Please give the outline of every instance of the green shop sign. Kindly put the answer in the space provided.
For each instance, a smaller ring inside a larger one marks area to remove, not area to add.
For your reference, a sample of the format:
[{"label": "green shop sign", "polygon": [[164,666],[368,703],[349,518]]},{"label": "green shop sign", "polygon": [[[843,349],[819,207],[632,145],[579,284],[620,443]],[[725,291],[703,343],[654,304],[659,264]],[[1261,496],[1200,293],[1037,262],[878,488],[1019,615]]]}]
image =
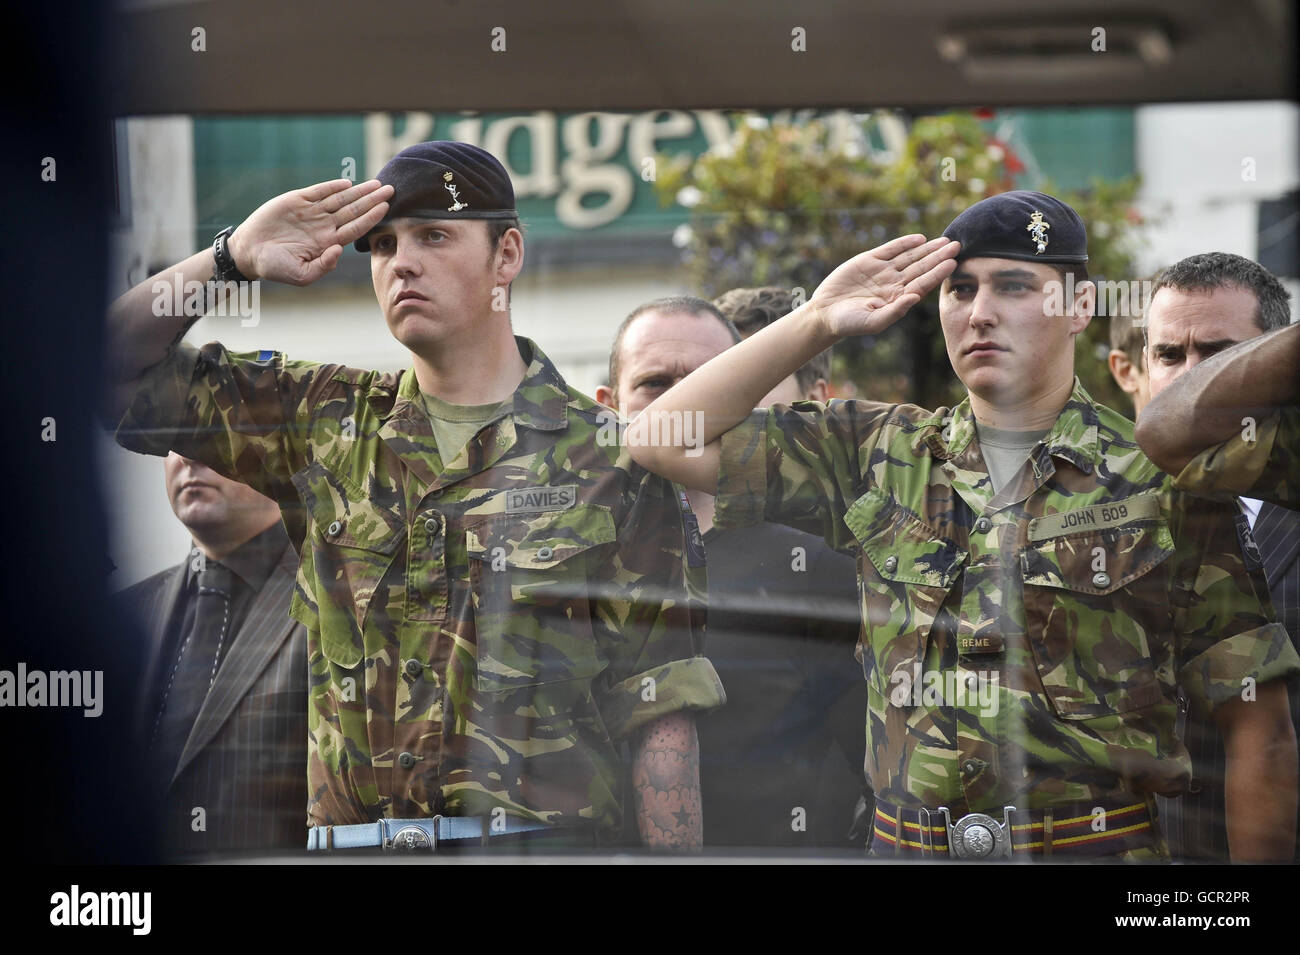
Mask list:
[{"label": "green shop sign", "polygon": [[[317,181],[342,177],[367,179],[404,146],[430,139],[454,139],[478,144],[503,160],[513,176],[521,215],[534,239],[593,234],[621,235],[666,234],[687,219],[687,211],[679,205],[661,206],[653,188],[657,157],[727,149],[732,129],[739,122],[824,120],[830,126],[832,147],[886,158],[900,148],[908,132],[906,115],[891,111],[784,111],[760,113],[708,110],[682,111],[659,110],[633,113],[536,111],[516,114],[377,113],[331,117],[196,117],[193,121],[198,241],[222,225],[241,218],[270,196]],[[1090,176],[1119,177],[1134,172],[1132,109],[1015,111],[996,114],[989,127],[1003,140],[1013,142],[1033,173],[1050,175],[1060,186],[1082,185]]]}]

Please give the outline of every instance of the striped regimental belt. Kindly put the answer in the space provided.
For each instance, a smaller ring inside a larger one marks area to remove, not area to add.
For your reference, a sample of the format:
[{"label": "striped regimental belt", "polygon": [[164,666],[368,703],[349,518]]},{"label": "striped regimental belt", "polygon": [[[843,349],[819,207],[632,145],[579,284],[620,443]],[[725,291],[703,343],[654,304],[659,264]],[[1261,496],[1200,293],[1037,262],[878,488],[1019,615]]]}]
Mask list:
[{"label": "striped regimental belt", "polygon": [[873,828],[873,854],[877,856],[975,860],[990,860],[1021,855],[1039,855],[1043,857],[1090,857],[1105,856],[1152,845],[1154,828],[1146,801],[1129,798],[1070,803],[1048,809],[1022,810],[1007,806],[996,816],[983,813],[969,813],[955,820],[947,808],[900,808],[884,800],[877,800]]}]

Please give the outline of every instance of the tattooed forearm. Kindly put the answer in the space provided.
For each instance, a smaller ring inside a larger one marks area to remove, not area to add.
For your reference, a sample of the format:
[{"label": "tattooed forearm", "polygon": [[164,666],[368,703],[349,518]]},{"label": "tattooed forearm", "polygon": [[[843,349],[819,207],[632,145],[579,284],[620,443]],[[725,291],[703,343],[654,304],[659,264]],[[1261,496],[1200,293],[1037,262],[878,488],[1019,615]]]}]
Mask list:
[{"label": "tattooed forearm", "polygon": [[702,846],[702,819],[699,774],[698,742],[692,714],[679,712],[662,717],[645,728],[638,744],[634,760],[633,781],[639,830],[646,846],[657,849],[696,850]]}]

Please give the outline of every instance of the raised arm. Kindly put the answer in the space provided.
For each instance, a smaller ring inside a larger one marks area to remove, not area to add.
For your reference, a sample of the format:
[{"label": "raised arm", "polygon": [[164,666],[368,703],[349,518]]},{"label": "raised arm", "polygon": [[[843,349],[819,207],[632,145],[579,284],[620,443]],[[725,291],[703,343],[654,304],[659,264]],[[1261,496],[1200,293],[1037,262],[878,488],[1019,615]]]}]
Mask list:
[{"label": "raised arm", "polygon": [[1137,422],[1136,437],[1141,448],[1159,468],[1177,476],[1197,454],[1242,433],[1244,417],[1262,418],[1278,407],[1300,401],[1300,325],[1293,326],[1244,341],[1203,362],[1174,381],[1150,402]]},{"label": "raised arm", "polygon": [[[342,254],[342,246],[368,232],[385,216],[393,189],[374,180],[354,185],[344,178],[285,193],[266,202],[237,227],[229,239],[229,250],[239,271],[250,280],[265,280],[300,286],[310,284],[334,268]],[[178,301],[163,309],[156,308],[157,297],[190,282],[208,283],[215,275],[214,251],[206,249],[137,285],[114,301],[108,310],[108,377],[111,389],[108,412],[116,420],[124,413],[137,380],[144,371],[160,362],[200,315],[187,314]],[[213,308],[229,289],[216,285],[206,307]]]},{"label": "raised arm", "polygon": [[[943,238],[926,241],[923,235],[908,235],[848,260],[830,274],[806,304],[700,367],[651,404],[627,428],[627,443],[632,457],[644,467],[694,489],[715,493],[720,455],[718,439],[747,416],[767,392],[817,354],[848,335],[876,334],[891,326],[954,270],[959,244]],[[689,414],[699,421],[696,428],[665,429],[662,422],[682,419]],[[695,435],[690,445],[661,440],[668,433]]]}]

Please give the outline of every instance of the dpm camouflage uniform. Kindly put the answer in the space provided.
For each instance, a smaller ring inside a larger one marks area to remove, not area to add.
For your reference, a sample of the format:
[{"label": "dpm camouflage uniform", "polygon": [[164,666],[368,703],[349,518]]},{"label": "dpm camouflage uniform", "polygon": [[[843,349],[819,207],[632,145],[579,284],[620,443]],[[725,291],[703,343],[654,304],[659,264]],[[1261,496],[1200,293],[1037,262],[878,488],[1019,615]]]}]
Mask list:
[{"label": "dpm camouflage uniform", "polygon": [[1244,496],[1265,500],[1289,509],[1300,509],[1300,408],[1287,405],[1258,422],[1252,432],[1243,427],[1242,433],[1202,452],[1186,465],[1174,481],[1175,487],[1192,493],[1219,496]]},{"label": "dpm camouflage uniform", "polygon": [[[1300,661],[1281,626],[1271,622],[1264,579],[1243,566],[1229,507],[1179,494],[1135,445],[1130,421],[1091,400],[1077,380],[1070,399],[1019,475],[995,496],[979,448],[969,398],[950,411],[862,401],[802,402],[756,414],[723,437],[716,524],[727,527],[767,519],[815,533],[858,559],[863,634],[857,651],[868,685],[866,773],[877,797],[899,806],[1001,815],[1004,804],[1032,810],[1081,803],[1145,802],[1153,816],[1154,793],[1181,793],[1190,779],[1190,758],[1175,733],[1178,687],[1207,711],[1242,694],[1247,677],[1259,683],[1300,672]],[[999,681],[983,706],[967,682],[948,689],[949,672]],[[1138,856],[1161,857],[1164,845],[1154,838],[1148,848],[1129,846]]]},{"label": "dpm camouflage uniform", "polygon": [[451,461],[443,463],[414,376],[288,361],[279,352],[232,354],[215,342],[199,351],[185,344],[148,373],[117,432],[128,449],[161,455],[171,448],[278,501],[302,556],[290,613],[307,627],[309,668],[309,825],[351,824],[393,818],[506,813],[528,820],[596,829],[603,840],[621,834],[625,762],[619,748],[650,722],[675,711],[709,709],[725,699],[712,665],[701,655],[703,581],[686,559],[682,505],[671,484],[635,467],[602,425],[611,414],[570,388],[534,343],[516,339],[528,369],[510,405]]}]

